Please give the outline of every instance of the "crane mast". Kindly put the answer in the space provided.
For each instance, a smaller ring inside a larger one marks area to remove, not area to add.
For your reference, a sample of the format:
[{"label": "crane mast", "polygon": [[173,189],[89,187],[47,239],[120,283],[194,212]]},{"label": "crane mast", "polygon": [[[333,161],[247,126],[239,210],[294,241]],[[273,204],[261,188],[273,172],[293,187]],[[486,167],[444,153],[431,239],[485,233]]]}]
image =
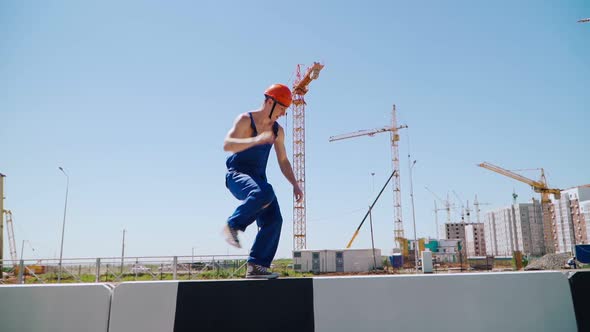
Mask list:
[{"label": "crane mast", "polygon": [[346,134],[331,136],[329,142],[362,136],[373,136],[378,133],[389,132],[390,134],[392,156],[393,172],[394,170],[393,187],[394,223],[394,243],[396,248],[403,249],[402,244],[404,237],[404,232],[401,207],[401,191],[399,169],[399,135],[398,130],[404,128],[408,128],[407,125],[398,126],[396,116],[396,108],[393,104],[392,111],[392,121],[391,126],[387,126],[369,130],[361,130]]},{"label": "crane mast", "polygon": [[447,223],[451,223],[451,208],[455,209],[455,208],[454,204],[452,204],[449,198],[448,193],[447,195],[447,200],[443,200],[435,193],[426,186],[425,185],[425,189],[431,193],[435,198],[435,199],[440,201],[443,204],[444,208],[438,209],[436,207],[436,200],[435,203],[435,214],[437,210],[438,211],[446,211],[447,219]]},{"label": "crane mast", "polygon": [[399,162],[399,138],[398,130],[402,128],[407,128],[407,125],[398,127],[396,115],[396,107],[394,103],[392,110],[392,125],[390,134],[392,157],[392,161],[395,174],[394,175],[393,189],[394,193],[394,243],[399,243],[399,247],[401,250],[401,240],[405,238],[402,218],[401,201],[401,188],[399,170],[400,169]]},{"label": "crane mast", "polygon": [[491,205],[488,203],[482,203],[478,201],[477,195],[475,195],[474,206],[475,206],[476,216],[477,223],[480,223],[480,211],[481,211],[479,207],[482,205]]},{"label": "crane mast", "polygon": [[303,199],[298,203],[294,196],[293,200],[293,250],[306,249],[306,215],[305,172],[305,102],[304,97],[308,90],[308,86],[311,81],[317,79],[321,70],[325,66],[319,63],[315,62],[312,66],[308,68],[304,75],[301,74],[300,65],[297,65],[295,82],[293,86],[293,100],[292,104],[293,116],[293,169],[296,180],[303,193]]}]

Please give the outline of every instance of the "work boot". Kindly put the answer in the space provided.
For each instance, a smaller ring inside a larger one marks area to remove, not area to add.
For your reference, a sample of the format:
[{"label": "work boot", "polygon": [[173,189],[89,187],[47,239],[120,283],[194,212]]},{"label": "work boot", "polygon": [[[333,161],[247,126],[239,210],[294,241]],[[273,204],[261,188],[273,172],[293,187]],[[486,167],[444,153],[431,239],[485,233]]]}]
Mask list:
[{"label": "work boot", "polygon": [[241,248],[238,237],[238,230],[230,227],[227,223],[224,227],[223,232],[226,242],[233,246],[237,248]]},{"label": "work boot", "polygon": [[275,279],[279,277],[279,274],[268,271],[268,268],[257,264],[251,263],[247,263],[247,271],[246,278],[267,279]]}]

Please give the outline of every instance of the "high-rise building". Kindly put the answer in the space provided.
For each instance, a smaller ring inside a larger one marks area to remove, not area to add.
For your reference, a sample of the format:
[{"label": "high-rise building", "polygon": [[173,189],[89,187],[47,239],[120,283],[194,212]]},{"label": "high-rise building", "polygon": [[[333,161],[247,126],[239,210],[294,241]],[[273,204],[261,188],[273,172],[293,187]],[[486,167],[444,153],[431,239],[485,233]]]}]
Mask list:
[{"label": "high-rise building", "polygon": [[467,223],[465,225],[466,247],[467,252],[467,256],[485,256],[486,254],[484,223]]},{"label": "high-rise building", "polygon": [[445,238],[449,240],[460,240],[462,244],[462,252],[468,256],[485,256],[486,252],[484,228],[483,223],[462,223],[445,223]]},{"label": "high-rise building", "polygon": [[539,201],[533,199],[533,203],[520,203],[488,212],[484,215],[484,222],[486,250],[488,255],[503,256],[511,256],[514,251],[520,251],[527,255],[540,256],[545,254],[545,249],[543,235],[543,225],[541,205]]},{"label": "high-rise building", "polygon": [[563,190],[559,200],[552,198],[552,203],[550,207],[552,223],[552,235],[556,253],[573,252],[575,244],[588,244],[590,232],[590,185],[584,185]]}]

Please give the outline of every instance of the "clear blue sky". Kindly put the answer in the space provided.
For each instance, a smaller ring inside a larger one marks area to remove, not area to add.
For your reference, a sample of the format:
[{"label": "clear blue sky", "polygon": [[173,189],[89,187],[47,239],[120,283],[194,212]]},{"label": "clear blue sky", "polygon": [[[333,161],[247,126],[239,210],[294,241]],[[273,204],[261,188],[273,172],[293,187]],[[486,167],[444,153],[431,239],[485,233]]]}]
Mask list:
[{"label": "clear blue sky", "polygon": [[[550,186],[564,188],[589,183],[590,25],[575,22],[590,15],[589,1],[449,1],[445,2],[361,1],[328,4],[315,1],[282,2],[276,1],[0,1],[0,172],[5,173],[5,208],[13,211],[17,246],[26,239],[24,258],[58,257],[66,179],[57,166],[64,166],[70,177],[64,257],[119,256],[123,228],[127,229],[127,254],[133,256],[162,255],[190,255],[193,246],[197,254],[247,254],[247,249],[231,250],[219,235],[223,224],[238,203],[224,187],[225,157],[221,142],[237,114],[259,107],[265,87],[276,82],[292,83],[296,65],[322,61],[326,66],[307,94],[306,137],[308,248],[344,248],[392,168],[388,134],[329,143],[329,136],[389,125],[391,105],[397,104],[399,122],[411,128],[401,134],[400,148],[403,212],[406,235],[413,238],[408,169],[408,141],[414,158],[413,181],[418,236],[435,236],[433,200],[425,185],[442,197],[453,191],[472,203],[476,193],[485,210],[511,204],[513,188],[523,203],[534,195],[528,186],[475,166],[485,160],[509,169],[545,167]],[[268,177],[276,190],[285,220],[278,257],[292,256],[292,190],[279,171],[273,151],[269,164]],[[373,213],[376,246],[388,254],[393,246],[392,191],[388,188]],[[369,227],[364,227],[353,247],[370,247]],[[279,121],[287,130],[288,151],[291,156],[291,117]],[[254,226],[242,237],[249,247],[256,231]],[[534,179],[539,173],[523,172]],[[5,258],[10,258],[5,240]]]}]

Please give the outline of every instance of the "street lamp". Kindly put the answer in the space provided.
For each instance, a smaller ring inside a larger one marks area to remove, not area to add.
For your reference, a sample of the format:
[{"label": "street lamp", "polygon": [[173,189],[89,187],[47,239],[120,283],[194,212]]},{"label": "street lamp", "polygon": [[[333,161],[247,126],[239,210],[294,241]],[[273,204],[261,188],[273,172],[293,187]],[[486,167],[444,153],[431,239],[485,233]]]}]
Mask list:
[{"label": "street lamp", "polygon": [[62,228],[61,241],[60,249],[59,266],[58,282],[59,284],[61,282],[62,270],[63,246],[64,240],[65,227],[66,219],[67,204],[69,185],[69,177],[68,175],[62,167],[58,167],[59,170],[65,175],[67,180],[66,185],[66,189],[65,200],[63,218]]},{"label": "street lamp", "polygon": [[415,210],[414,200],[413,187],[412,170],[417,161],[415,159],[414,161],[410,163],[410,155],[408,155],[409,170],[410,180],[410,191],[412,210],[413,225],[414,237],[414,241],[415,263],[416,273],[418,273],[418,252],[419,248],[416,229]]},{"label": "street lamp", "polygon": [[120,270],[121,276],[123,273],[124,262],[125,248],[125,237],[126,229],[123,229],[122,247],[121,262]]},{"label": "street lamp", "polygon": [[191,260],[189,264],[189,281],[192,277],[191,276],[193,264],[194,264],[194,255],[195,247],[192,247],[191,254]]},{"label": "street lamp", "polygon": [[35,251],[34,246],[33,248],[29,240],[24,240],[23,239],[21,248],[20,261],[24,260],[23,259],[24,250],[24,246],[25,242],[27,242],[31,248],[32,251]]},{"label": "street lamp", "polygon": [[29,243],[30,248],[31,246],[32,251],[35,251],[31,244],[28,240],[23,240],[22,242],[20,258],[19,265],[18,279],[18,283],[20,284],[24,283],[25,267],[24,261],[23,258],[24,248],[25,242]]}]

